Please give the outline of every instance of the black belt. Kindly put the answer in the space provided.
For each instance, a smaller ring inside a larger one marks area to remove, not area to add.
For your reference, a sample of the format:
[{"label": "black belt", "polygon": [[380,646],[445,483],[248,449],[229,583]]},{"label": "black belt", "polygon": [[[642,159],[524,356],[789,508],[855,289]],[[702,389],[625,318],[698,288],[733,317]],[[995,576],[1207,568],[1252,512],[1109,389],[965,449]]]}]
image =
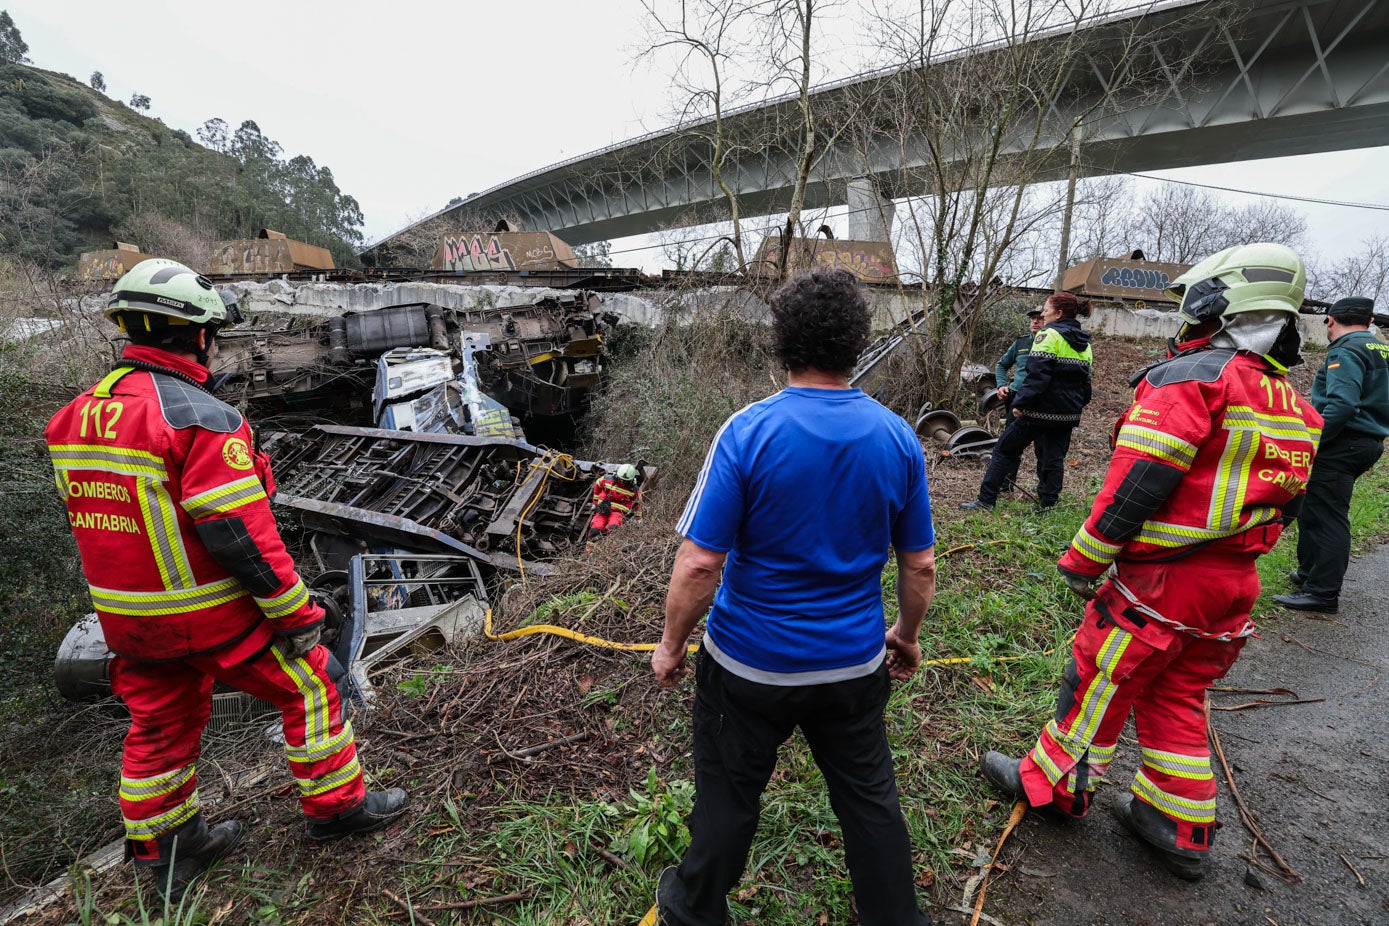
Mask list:
[{"label": "black belt", "polygon": [[1355,429],[1347,428],[1343,428],[1338,437],[1352,437],[1380,442],[1385,439],[1383,435],[1375,434]]}]

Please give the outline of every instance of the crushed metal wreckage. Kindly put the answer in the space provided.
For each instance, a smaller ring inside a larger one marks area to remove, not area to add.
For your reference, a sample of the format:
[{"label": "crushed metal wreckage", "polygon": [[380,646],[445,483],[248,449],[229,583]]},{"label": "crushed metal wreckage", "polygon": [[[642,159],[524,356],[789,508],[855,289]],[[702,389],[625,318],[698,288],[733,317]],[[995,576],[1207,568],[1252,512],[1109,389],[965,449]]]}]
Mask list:
[{"label": "crushed metal wreckage", "polygon": [[[278,432],[262,435],[261,448],[270,454],[279,487],[274,503],[281,512],[294,511],[308,530],[355,537],[369,542],[422,552],[462,554],[496,570],[548,573],[545,561],[572,550],[584,540],[591,513],[587,505],[597,478],[617,472],[616,464],[576,461],[569,455],[505,439],[319,425],[304,433]],[[658,473],[653,466],[638,463],[639,486],[649,488]]]},{"label": "crushed metal wreckage", "polygon": [[938,446],[941,459],[981,459],[990,457],[997,438],[986,429],[973,425],[964,425],[954,413],[943,409],[933,409],[931,403],[927,403],[920,409],[914,428],[918,436]]},{"label": "crushed metal wreckage", "polygon": [[217,394],[262,422],[281,415],[324,417],[349,425],[369,425],[407,430],[521,438],[520,423],[580,415],[601,383],[607,357],[604,339],[617,323],[618,315],[602,311],[598,295],[580,291],[546,296],[522,304],[466,310],[425,303],[413,303],[342,315],[307,327],[229,329],[219,337],[220,352],[214,371]]},{"label": "crushed metal wreckage", "polygon": [[[616,473],[619,464],[583,461],[525,442],[518,422],[579,415],[601,383],[606,357],[604,338],[618,321],[591,292],[549,295],[520,305],[461,310],[425,303],[399,305],[335,317],[307,328],[246,328],[224,332],[213,383],[219,397],[251,410],[253,420],[279,427],[328,418],[345,424],[314,426],[305,431],[262,429],[258,444],[270,455],[277,479],[274,507],[282,523],[295,522],[298,566],[328,614],[323,642],[331,652],[330,670],[346,699],[369,701],[372,677],[400,660],[478,636],[489,605],[489,579],[552,572],[551,559],[583,549],[592,513],[590,498],[597,479]],[[79,701],[109,696],[109,653],[95,613],[75,625],[58,649],[54,678],[63,697]],[[215,722],[258,718],[271,708],[242,693],[218,689],[214,695]],[[640,461],[638,486],[648,489],[658,477],[655,467]]]},{"label": "crushed metal wreckage", "polygon": [[[320,425],[304,433],[270,432],[261,437],[277,475],[276,514],[300,525],[298,564],[328,614],[323,642],[334,656],[329,668],[346,699],[369,701],[372,677],[404,658],[478,636],[489,604],[488,576],[547,574],[555,568],[546,561],[582,548],[591,513],[588,503],[596,479],[616,472],[618,464],[577,461],[568,455],[513,440]],[[109,650],[93,613],[75,625],[59,647],[54,674],[59,693],[73,701],[109,696]],[[219,690],[214,696],[215,721],[252,720],[270,707],[237,692]],[[659,476],[655,466],[638,463],[639,487],[650,488]]]}]

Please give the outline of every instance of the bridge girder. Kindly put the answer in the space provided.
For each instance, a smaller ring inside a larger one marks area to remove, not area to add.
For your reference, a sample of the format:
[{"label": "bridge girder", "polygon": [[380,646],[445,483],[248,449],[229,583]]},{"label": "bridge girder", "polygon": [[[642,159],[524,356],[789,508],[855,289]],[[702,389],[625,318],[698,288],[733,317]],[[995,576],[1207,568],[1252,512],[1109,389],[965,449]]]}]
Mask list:
[{"label": "bridge girder", "polygon": [[[1384,0],[1297,0],[1268,4],[1247,0],[1201,0],[1170,5],[1138,21],[1151,24],[1155,39],[1142,47],[1159,86],[1146,86],[1140,99],[1123,90],[1107,100],[1106,70],[1088,55],[1076,61],[1045,107],[1041,144],[1016,139],[1014,156],[1036,158],[1026,174],[1031,182],[1058,179],[1068,170],[1070,125],[1083,113],[1081,152],[1082,174],[1143,171],[1389,145],[1389,60],[1381,37],[1389,33],[1389,3]],[[545,168],[475,195],[410,227],[445,218],[450,213],[517,217],[529,228],[550,230],[569,243],[578,244],[728,218],[727,206],[710,169],[711,149],[695,128],[657,133]],[[785,210],[796,173],[792,136],[799,128],[784,99],[729,115],[725,121],[734,138],[758,140],[724,170],[746,217]],[[843,143],[827,148],[806,189],[807,208],[843,204],[845,182],[857,176],[875,176],[891,197],[926,194],[931,188],[918,171],[929,156],[923,139],[865,145],[861,136],[855,150]],[[911,71],[904,69],[831,86],[815,93],[819,103],[870,95]],[[389,244],[394,234],[368,248]]]}]

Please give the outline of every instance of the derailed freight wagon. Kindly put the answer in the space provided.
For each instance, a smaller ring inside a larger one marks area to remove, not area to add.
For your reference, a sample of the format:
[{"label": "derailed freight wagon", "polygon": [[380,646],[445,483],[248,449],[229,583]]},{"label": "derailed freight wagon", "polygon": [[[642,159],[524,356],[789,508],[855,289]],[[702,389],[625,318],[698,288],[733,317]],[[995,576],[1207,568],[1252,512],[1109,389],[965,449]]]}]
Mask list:
[{"label": "derailed freight wagon", "polygon": [[576,291],[488,309],[453,309],[423,302],[347,314],[306,325],[285,324],[278,327],[229,329],[220,337],[221,351],[216,368],[219,395],[234,404],[245,403],[258,421],[284,414],[332,420],[337,423],[508,437],[520,435],[509,428],[511,416],[524,423],[581,414],[602,382],[607,354],[604,340],[619,318],[603,311],[597,294]]}]

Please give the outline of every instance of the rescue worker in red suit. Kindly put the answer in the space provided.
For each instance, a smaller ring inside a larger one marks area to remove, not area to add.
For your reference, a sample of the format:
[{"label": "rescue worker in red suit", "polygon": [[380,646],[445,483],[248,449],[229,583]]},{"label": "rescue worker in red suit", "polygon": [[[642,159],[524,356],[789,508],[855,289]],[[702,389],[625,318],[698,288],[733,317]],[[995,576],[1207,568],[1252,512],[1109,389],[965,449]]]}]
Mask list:
[{"label": "rescue worker in red suit", "polygon": [[633,464],[622,464],[613,476],[600,478],[594,485],[591,500],[595,512],[590,523],[589,535],[591,540],[602,534],[622,525],[629,515],[639,520],[641,516],[640,509],[641,502],[640,491],[637,486],[638,472]]},{"label": "rescue worker in red suit", "polygon": [[281,709],[286,750],[312,840],[326,840],[378,828],[402,813],[407,796],[401,789],[367,793],[349,722],[343,718],[337,690],[327,671],[328,651],[318,643],[325,614],[297,572],[277,530],[268,499],[275,487],[266,456],[252,450],[252,432],[243,416],[205,390],[218,329],[240,318],[203,276],[174,261],[153,259],[138,264],[115,284],[106,313],[132,340],[110,374],[52,417],[45,435],[96,610],[111,652],[110,685],[129,707],[132,723],[125,740],[119,796],[130,858],[152,872],[157,890],[176,903],[190,884],[237,843],[244,827],[233,820],[208,827],[200,806],[196,775],[201,733],[210,718],[213,680],[224,681]]},{"label": "rescue worker in red suit", "polygon": [[1216,784],[1210,761],[1204,710],[1205,689],[1228,672],[1253,628],[1249,613],[1260,591],[1255,559],[1270,549],[1299,508],[1321,431],[1322,417],[1286,381],[1287,368],[1299,362],[1296,320],[1305,287],[1304,264],[1292,250],[1273,243],[1228,248],[1194,266],[1168,289],[1184,322],[1167,358],[1135,376],[1135,402],[1115,425],[1112,461],[1089,516],[1057,566],[1070,588],[1089,601],[1061,687],[1055,717],[1042,729],[1034,749],[1020,761],[993,751],[983,756],[982,773],[1000,790],[1061,817],[1084,817],[1097,781],[1106,773],[1126,718],[1134,714],[1142,763],[1129,793],[1118,798],[1114,811],[1126,828],[1154,849],[1166,868],[1188,881],[1201,878],[1216,829]]}]

